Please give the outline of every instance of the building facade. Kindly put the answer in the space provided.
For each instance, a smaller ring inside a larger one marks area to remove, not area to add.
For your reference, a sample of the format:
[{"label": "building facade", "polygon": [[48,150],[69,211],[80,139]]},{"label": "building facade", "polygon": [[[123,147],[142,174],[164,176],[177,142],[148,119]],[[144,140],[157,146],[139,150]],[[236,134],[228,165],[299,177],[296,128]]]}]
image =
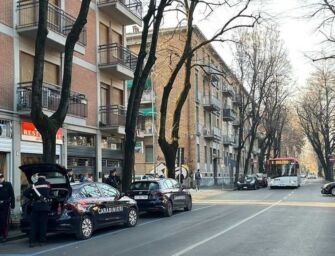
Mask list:
[{"label": "building facade", "polygon": [[[236,170],[236,160],[238,143],[237,139],[239,122],[238,107],[240,103],[240,94],[246,92],[229,69],[222,58],[211,44],[196,51],[193,60],[194,67],[192,71],[192,86],[182,111],[179,136],[179,143],[181,150],[182,161],[193,172],[199,169],[202,174],[203,185],[223,184],[231,184]],[[152,172],[154,167],[164,163],[164,157],[157,142],[159,127],[161,98],[163,94],[164,87],[170,76],[172,71],[178,60],[184,46],[186,35],[185,26],[178,29],[172,28],[161,29],[158,42],[157,60],[150,78],[150,85],[142,97],[142,109],[151,108],[151,114],[146,116],[145,123],[146,136],[144,140],[138,142],[141,149],[137,152],[135,169],[138,174]],[[184,71],[182,68],[173,86],[168,106],[166,135],[168,139],[171,132],[171,127],[174,109],[179,95],[183,87]],[[141,38],[139,32],[127,34],[128,45],[132,51],[138,52]],[[193,39],[194,45],[207,39],[197,26]],[[253,151],[253,158],[250,163],[250,172],[257,170],[257,143]],[[248,142],[242,152],[241,171],[244,167],[244,162],[249,145]]]},{"label": "building facade", "polygon": [[[141,25],[142,7],[141,0],[96,0],[91,3],[86,25],[75,47],[73,63],[72,90],[69,109],[64,125],[58,132],[56,153],[58,162],[74,171],[75,175],[86,174],[92,176],[97,180],[102,178],[106,172],[114,168],[120,170],[123,162],[123,144],[127,94],[127,85],[126,81],[132,79],[137,57],[126,48],[125,27],[132,24]],[[41,137],[30,120],[31,97],[31,87],[33,71],[34,50],[38,19],[38,1],[26,0],[2,0],[0,4],[0,96],[0,170],[4,172],[7,180],[11,181],[14,185],[15,193],[19,202],[21,190],[26,184],[25,179],[19,170],[20,164],[35,163],[41,161],[42,153]],[[42,102],[44,114],[50,115],[57,109],[60,98],[65,40],[79,12],[81,0],[49,0],[48,15],[48,32],[46,47]]]}]

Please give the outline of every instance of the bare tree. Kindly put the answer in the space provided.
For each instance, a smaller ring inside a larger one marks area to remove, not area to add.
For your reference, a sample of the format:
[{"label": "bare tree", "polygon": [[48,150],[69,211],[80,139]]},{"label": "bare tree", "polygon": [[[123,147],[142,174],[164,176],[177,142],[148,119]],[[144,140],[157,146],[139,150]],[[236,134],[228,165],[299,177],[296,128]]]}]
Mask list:
[{"label": "bare tree", "polygon": [[59,128],[61,128],[65,119],[68,110],[70,97],[72,72],[72,65],[74,49],[75,45],[79,39],[80,34],[87,21],[87,17],[91,0],[82,0],[81,7],[77,18],[67,37],[65,46],[64,65],[60,102],[56,112],[49,117],[42,112],[42,89],[43,79],[44,61],[46,45],[46,40],[48,32],[47,24],[48,20],[48,0],[39,0],[39,14],[38,27],[35,45],[34,70],[32,85],[32,96],[31,117],[34,124],[42,137],[43,145],[43,162],[51,163],[55,163],[56,159],[56,134]]},{"label": "bare tree", "polygon": [[[124,159],[124,163],[122,175],[122,188],[125,192],[128,189],[131,182],[131,177],[134,171],[136,135],[136,126],[139,113],[140,104],[146,81],[156,61],[157,42],[162,20],[167,7],[171,5],[174,0],[161,0],[159,3],[155,0],[150,0],[147,12],[143,19],[143,28],[141,38],[141,43],[135,72],[134,73],[133,85],[131,89],[127,107],[127,112],[125,130]],[[146,50],[150,41],[150,46],[149,51]],[[152,30],[149,34],[149,30],[152,25]]]},{"label": "bare tree", "polygon": [[319,160],[324,172],[326,180],[332,181],[334,179],[332,169],[331,170],[332,164],[330,160],[330,156],[333,152],[335,148],[335,125],[334,121],[335,115],[335,81],[334,70],[330,67],[329,63],[323,63],[321,66],[317,67],[316,71],[311,77],[308,84],[308,88],[306,92],[303,96],[297,109],[297,111],[300,121],[300,123]]},{"label": "bare tree", "polygon": [[[193,54],[198,50],[213,42],[217,41],[224,42],[223,36],[236,29],[243,27],[253,27],[260,19],[259,15],[246,14],[251,0],[242,1],[221,1],[217,2],[211,1],[189,0],[185,0],[183,6],[184,10],[183,12],[186,17],[186,38],[183,50],[167,82],[164,87],[160,111],[160,118],[159,143],[165,158],[169,178],[175,176],[175,169],[176,155],[179,144],[179,128],[182,109],[187,98],[191,85],[190,79],[191,77],[192,62]],[[196,45],[192,45],[193,30],[194,22],[194,15],[195,11],[202,8],[210,10],[210,12],[219,7],[225,7],[230,8],[233,2],[235,2],[234,7],[241,6],[239,10],[226,21],[221,27],[218,32],[213,35],[210,39],[203,41]],[[183,66],[185,70],[184,86],[178,97],[177,103],[174,111],[170,138],[166,137],[166,124],[167,108],[171,91],[178,75]]]},{"label": "bare tree", "polygon": [[238,129],[238,149],[236,163],[235,183],[237,182],[239,175],[240,164],[242,156],[242,152],[248,144],[244,167],[244,174],[247,174],[252,152],[257,135],[258,128],[264,115],[267,113],[264,106],[266,99],[272,95],[274,90],[272,89],[285,74],[289,74],[289,64],[283,44],[279,37],[279,33],[273,25],[266,27],[258,27],[251,33],[241,30],[236,37],[236,48],[235,52],[236,70],[238,78],[241,83],[239,94],[241,99],[239,106],[239,113],[240,121]]},{"label": "bare tree", "polygon": [[310,10],[310,14],[306,17],[309,19],[313,19],[319,23],[316,30],[321,33],[324,38],[322,44],[323,48],[322,51],[315,54],[315,57],[312,57],[312,60],[315,61],[331,59],[335,59],[335,38],[333,29],[334,25],[335,17],[335,0],[309,0],[304,2],[305,6]]}]

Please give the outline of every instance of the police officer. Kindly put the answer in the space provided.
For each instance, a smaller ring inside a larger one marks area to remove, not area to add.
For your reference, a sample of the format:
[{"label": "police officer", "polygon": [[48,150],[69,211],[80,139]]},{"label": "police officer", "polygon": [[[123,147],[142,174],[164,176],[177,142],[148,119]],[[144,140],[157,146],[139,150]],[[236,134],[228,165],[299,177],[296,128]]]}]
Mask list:
[{"label": "police officer", "polygon": [[13,188],[10,182],[5,182],[3,173],[0,173],[0,234],[3,236],[2,241],[5,242],[7,238],[8,232],[9,221],[10,213],[10,208],[14,209],[15,207],[15,200]]},{"label": "police officer", "polygon": [[35,247],[37,240],[41,246],[46,241],[46,236],[48,217],[48,213],[50,210],[50,183],[46,181],[45,176],[39,176],[37,182],[29,189],[24,192],[24,195],[32,200],[31,228],[30,233],[29,242],[30,240],[30,247]]}]

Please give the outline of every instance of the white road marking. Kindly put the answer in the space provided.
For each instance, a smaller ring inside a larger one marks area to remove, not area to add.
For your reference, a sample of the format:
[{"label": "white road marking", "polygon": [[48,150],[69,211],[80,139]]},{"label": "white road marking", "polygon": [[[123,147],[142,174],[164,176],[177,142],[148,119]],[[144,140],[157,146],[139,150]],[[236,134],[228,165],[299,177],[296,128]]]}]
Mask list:
[{"label": "white road marking", "polygon": [[[130,230],[126,228],[120,230],[109,232],[105,234],[99,235],[93,237],[88,240],[84,240],[73,242],[48,249],[30,254],[27,254],[33,256],[39,255],[43,255],[46,253],[47,253],[60,249],[71,246],[76,246],[77,249],[79,247],[76,245],[79,245],[88,241],[96,240],[96,239],[108,236],[113,234],[117,234],[128,230],[129,231]],[[201,210],[209,208],[215,206],[213,205],[208,205],[210,206],[206,206],[195,209],[189,212],[184,212],[173,216],[173,217],[177,217],[185,214]],[[136,226],[142,226],[156,222],[164,220],[164,219],[159,218],[159,219],[149,221],[142,223]]]},{"label": "white road marking", "polygon": [[173,256],[179,256],[184,254],[203,244],[204,244],[224,234],[234,229],[248,221],[267,211],[282,202],[282,199],[274,203],[268,207],[246,218],[240,221],[226,229],[223,230],[216,234],[198,242],[172,255]]}]

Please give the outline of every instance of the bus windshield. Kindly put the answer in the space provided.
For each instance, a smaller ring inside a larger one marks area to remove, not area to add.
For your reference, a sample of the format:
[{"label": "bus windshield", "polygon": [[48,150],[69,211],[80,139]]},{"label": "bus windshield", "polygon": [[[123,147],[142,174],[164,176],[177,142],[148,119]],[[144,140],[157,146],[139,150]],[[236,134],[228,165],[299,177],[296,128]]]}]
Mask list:
[{"label": "bus windshield", "polygon": [[298,164],[292,161],[270,161],[270,165],[269,167],[268,174],[271,178],[293,176],[297,176],[298,170]]}]

